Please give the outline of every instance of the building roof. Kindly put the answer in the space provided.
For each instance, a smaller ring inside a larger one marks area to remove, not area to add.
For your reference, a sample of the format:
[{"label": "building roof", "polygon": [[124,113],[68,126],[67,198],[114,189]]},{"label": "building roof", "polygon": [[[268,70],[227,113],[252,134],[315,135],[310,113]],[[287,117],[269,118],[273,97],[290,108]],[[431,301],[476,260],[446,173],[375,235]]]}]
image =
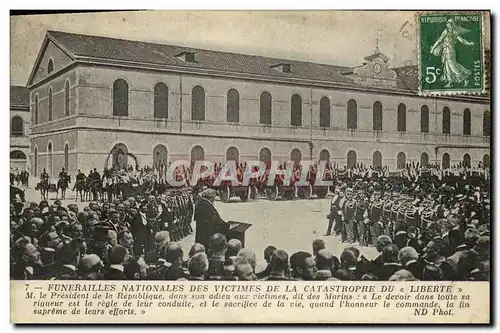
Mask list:
[{"label": "building roof", "polygon": [[[235,75],[254,75],[266,77],[270,79],[289,79],[325,82],[349,87],[366,89],[368,87],[355,81],[352,76],[354,67],[333,65],[274,58],[253,55],[241,54],[171,45],[114,38],[71,33],[59,31],[48,31],[45,42],[52,40],[75,60],[104,63],[123,62],[133,66],[137,64],[169,67],[174,70],[178,69],[211,71]],[[374,89],[390,90],[418,95],[418,66],[409,66],[391,68],[397,72],[396,88],[373,86]],[[185,53],[195,53],[195,62],[183,60],[179,55]],[[453,98],[459,99],[464,98],[481,101],[488,99],[483,96],[458,96]],[[275,66],[284,64],[290,64],[290,72],[277,70]],[[364,58],[365,60],[376,57],[388,58],[379,51],[372,55]],[[32,85],[33,71],[28,84]],[[34,70],[38,66],[38,58]]]},{"label": "building roof", "polygon": [[[289,77],[314,80],[330,81],[339,83],[354,84],[353,80],[338,73],[348,68],[344,66],[338,66],[265,57],[202,49],[198,49],[181,46],[170,45],[95,36],[84,35],[57,31],[48,31],[48,34],[74,56],[127,61],[143,63],[225,71],[236,73],[244,73],[280,77]],[[196,62],[186,62],[176,57],[183,52],[195,52]],[[271,66],[284,63],[291,65],[291,73],[284,73],[274,70]]]},{"label": "building roof", "polygon": [[10,89],[10,105],[29,107],[30,99],[29,89],[27,87],[21,86],[11,86]]}]

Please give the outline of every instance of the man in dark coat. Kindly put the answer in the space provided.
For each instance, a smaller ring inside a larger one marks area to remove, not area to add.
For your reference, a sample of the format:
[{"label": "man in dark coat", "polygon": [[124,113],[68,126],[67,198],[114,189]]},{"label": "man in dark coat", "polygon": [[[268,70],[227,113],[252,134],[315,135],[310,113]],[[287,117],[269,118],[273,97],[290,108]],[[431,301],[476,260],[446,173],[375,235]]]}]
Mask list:
[{"label": "man in dark coat", "polygon": [[399,264],[398,259],[399,250],[397,246],[393,244],[389,244],[383,249],[381,254],[384,264],[380,267],[374,271],[374,275],[377,276],[380,281],[388,281],[391,276],[399,270],[404,268]]},{"label": "man in dark coat", "polygon": [[202,197],[199,201],[196,207],[194,218],[196,222],[196,227],[195,242],[203,244],[208,249],[210,245],[210,240],[213,235],[217,233],[221,233],[227,237],[229,230],[229,224],[223,221],[213,204],[215,197],[215,190],[211,189],[207,189],[202,193]]},{"label": "man in dark coat", "polygon": [[147,217],[147,207],[144,203],[140,208],[139,212],[134,216],[131,225],[131,232],[133,236],[134,240],[134,255],[138,256],[147,253],[153,249],[153,245],[154,239],[152,232],[153,227],[152,222],[153,219]]},{"label": "man in dark coat", "polygon": [[68,244],[65,244],[61,250],[60,261],[54,264],[52,269],[48,273],[48,277],[52,280],[75,280],[78,278],[77,271],[79,256],[78,242],[75,239]]},{"label": "man in dark coat", "polygon": [[108,251],[109,268],[105,271],[104,276],[104,280],[126,280],[126,276],[124,273],[124,267],[123,265],[125,261],[126,254],[126,250],[123,246],[119,245],[115,245]]}]

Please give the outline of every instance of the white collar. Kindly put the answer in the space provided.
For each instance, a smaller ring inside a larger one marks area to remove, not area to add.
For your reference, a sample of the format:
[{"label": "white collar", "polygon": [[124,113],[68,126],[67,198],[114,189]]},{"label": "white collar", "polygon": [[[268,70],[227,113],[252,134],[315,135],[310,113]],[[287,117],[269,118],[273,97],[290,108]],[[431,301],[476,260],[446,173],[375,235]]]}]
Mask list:
[{"label": "white collar", "polygon": [[405,266],[408,266],[410,264],[415,263],[418,261],[413,259],[408,261],[405,263]]},{"label": "white collar", "polygon": [[112,269],[119,270],[117,271],[123,272],[124,270],[124,269],[123,265],[119,264],[111,264],[110,267]]},{"label": "white collar", "polygon": [[68,264],[64,264],[63,266],[72,270],[72,271],[76,271],[76,267],[74,265]]}]

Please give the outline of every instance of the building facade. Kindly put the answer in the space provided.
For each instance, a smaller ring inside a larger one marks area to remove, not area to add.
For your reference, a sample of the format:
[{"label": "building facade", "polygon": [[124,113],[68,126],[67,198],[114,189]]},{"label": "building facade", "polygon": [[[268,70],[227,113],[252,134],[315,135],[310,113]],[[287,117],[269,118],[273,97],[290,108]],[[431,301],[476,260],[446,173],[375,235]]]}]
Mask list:
[{"label": "building facade", "polygon": [[44,167],[54,177],[63,166],[73,175],[78,168],[87,173],[91,168],[118,165],[154,166],[163,161],[204,159],[222,162],[226,160],[327,160],[340,166],[352,167],[359,163],[376,166],[388,166],[391,171],[403,167],[408,163],[437,163],[446,168],[461,162],[474,166],[480,162],[490,164],[490,101],[488,97],[470,96],[447,96],[431,97],[419,96],[417,92],[417,71],[415,67],[389,68],[387,57],[378,50],[364,59],[360,66],[352,68],[236,54],[166,45],[48,31],[28,82],[32,118],[31,147],[32,174],[38,176]]},{"label": "building facade", "polygon": [[29,171],[30,168],[29,157],[31,153],[29,135],[31,118],[30,109],[30,96],[28,88],[20,86],[11,86],[10,89],[10,169],[14,172]]}]

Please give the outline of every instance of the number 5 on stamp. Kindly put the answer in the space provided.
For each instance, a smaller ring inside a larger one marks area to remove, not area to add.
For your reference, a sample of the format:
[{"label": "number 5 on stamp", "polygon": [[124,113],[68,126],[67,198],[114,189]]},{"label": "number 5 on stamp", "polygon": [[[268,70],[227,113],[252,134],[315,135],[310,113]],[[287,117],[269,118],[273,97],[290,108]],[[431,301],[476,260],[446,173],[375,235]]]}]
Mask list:
[{"label": "number 5 on stamp", "polygon": [[461,13],[452,13],[423,13],[418,16],[419,46],[419,92],[423,94],[450,94],[485,93],[485,75],[483,39],[483,14],[479,12]]}]

